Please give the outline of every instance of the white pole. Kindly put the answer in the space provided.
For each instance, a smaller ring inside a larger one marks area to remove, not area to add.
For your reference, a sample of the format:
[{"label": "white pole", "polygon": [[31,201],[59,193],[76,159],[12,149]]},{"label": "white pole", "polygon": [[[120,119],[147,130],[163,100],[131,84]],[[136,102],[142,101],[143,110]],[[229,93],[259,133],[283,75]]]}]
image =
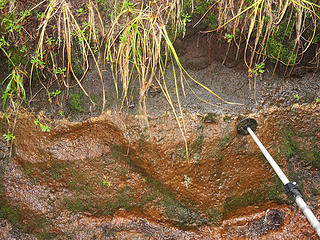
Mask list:
[{"label": "white pole", "polygon": [[313,213],[304,201],[301,196],[297,196],[295,200],[300,209],[304,214],[305,216],[311,224],[317,233],[320,238],[320,224],[319,222]]},{"label": "white pole", "polygon": [[276,173],[281,180],[284,185],[285,185],[290,182],[286,176],[272,157],[260,141],[252,130],[248,126],[247,130],[250,134],[253,139],[256,143],[266,158]]},{"label": "white pole", "polygon": [[[278,165],[257,137],[251,129],[250,127],[247,127],[247,130],[258,146],[272,167],[278,176],[280,178],[284,185],[288,184],[290,182]],[[298,196],[294,196],[296,202],[300,209],[311,224],[317,233],[320,238],[320,224],[319,222],[313,213],[304,201],[301,196],[297,195]]]}]

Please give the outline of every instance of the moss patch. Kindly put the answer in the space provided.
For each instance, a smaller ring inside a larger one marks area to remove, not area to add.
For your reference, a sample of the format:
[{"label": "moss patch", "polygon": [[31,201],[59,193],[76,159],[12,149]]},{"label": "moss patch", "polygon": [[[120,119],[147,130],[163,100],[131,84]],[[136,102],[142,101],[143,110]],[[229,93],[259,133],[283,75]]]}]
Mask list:
[{"label": "moss patch", "polygon": [[284,200],[281,196],[284,191],[283,187],[279,183],[277,178],[274,182],[274,184],[270,186],[271,185],[252,191],[243,193],[242,195],[232,195],[227,197],[225,201],[224,208],[224,214],[226,214],[235,209],[240,207],[244,207],[256,204],[256,203],[269,201],[284,202]]},{"label": "moss patch", "polygon": [[219,138],[217,147],[214,153],[216,159],[220,162],[221,162],[225,155],[225,151],[228,146],[229,143],[233,140],[235,136],[232,136],[228,133],[230,132],[224,132],[220,138]]},{"label": "moss patch", "polygon": [[[311,165],[316,168],[320,170],[320,148],[318,148],[316,144],[318,140],[315,136],[315,134],[311,129],[309,132],[305,133],[301,133],[296,129],[293,128],[289,126],[287,126],[282,130],[281,135],[282,139],[281,144],[281,151],[288,159],[293,156],[297,156],[298,158],[303,159],[306,165]],[[304,146],[297,140],[300,138],[311,138],[311,145],[308,149]]]},{"label": "moss patch", "polygon": [[73,212],[88,212],[90,210],[91,206],[90,200],[89,202],[88,199],[86,199],[78,198],[74,200],[70,198],[66,198],[68,199],[65,199],[65,205],[67,209]]},{"label": "moss patch", "polygon": [[220,210],[216,209],[213,209],[209,211],[209,222],[214,225],[217,226],[221,225],[222,223],[223,218],[223,214]]}]

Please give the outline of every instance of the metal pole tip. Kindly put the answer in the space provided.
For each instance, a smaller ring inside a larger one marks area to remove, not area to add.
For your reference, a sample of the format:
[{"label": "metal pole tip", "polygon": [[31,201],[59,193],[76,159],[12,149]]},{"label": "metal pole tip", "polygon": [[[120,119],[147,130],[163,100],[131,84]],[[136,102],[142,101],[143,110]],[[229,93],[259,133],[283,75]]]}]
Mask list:
[{"label": "metal pole tip", "polygon": [[254,119],[250,118],[246,118],[242,120],[238,123],[237,129],[237,133],[240,135],[247,135],[250,133],[247,130],[248,126],[252,131],[255,131],[257,127],[257,121]]}]

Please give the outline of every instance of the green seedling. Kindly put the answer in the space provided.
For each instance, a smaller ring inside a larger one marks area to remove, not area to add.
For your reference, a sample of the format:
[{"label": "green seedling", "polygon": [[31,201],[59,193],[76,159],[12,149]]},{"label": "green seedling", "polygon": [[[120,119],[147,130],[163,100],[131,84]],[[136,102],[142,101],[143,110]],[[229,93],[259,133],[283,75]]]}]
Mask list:
[{"label": "green seedling", "polygon": [[40,126],[40,128],[42,132],[50,132],[50,127],[47,125],[42,124],[40,121],[40,119],[38,119],[34,120],[35,127],[36,126]]},{"label": "green seedling", "polygon": [[[46,63],[42,61],[41,58],[40,53],[36,52],[34,56],[33,55],[30,62],[36,66],[38,69],[38,67],[40,68],[44,68],[45,64]],[[46,54],[45,53],[45,51],[43,51],[42,55]]]},{"label": "green seedling", "polygon": [[31,15],[31,12],[28,8],[27,10],[21,11],[20,14],[21,18],[19,19],[20,21]]},{"label": "green seedling", "polygon": [[124,34],[123,33],[120,37],[120,43],[126,43],[127,41],[127,36]]},{"label": "green seedling", "polygon": [[182,21],[185,26],[187,22],[191,22],[191,16],[187,13],[182,13],[181,16]]},{"label": "green seedling", "polygon": [[293,97],[298,100],[300,99],[300,98],[299,94],[294,94]]},{"label": "green seedling", "polygon": [[228,43],[231,43],[232,39],[233,41],[234,35],[233,34],[225,33],[224,39],[226,39]]},{"label": "green seedling", "polygon": [[45,15],[45,13],[43,12],[38,12],[36,15],[37,19],[40,20],[44,19]]},{"label": "green seedling", "polygon": [[27,48],[24,46],[22,46],[20,50],[21,53],[24,54],[27,52]]},{"label": "green seedling", "polygon": [[67,70],[67,68],[66,67],[62,68],[60,67],[57,69],[53,69],[53,73],[55,74],[59,74],[63,75]]},{"label": "green seedling", "polygon": [[40,127],[42,132],[50,132],[50,127],[47,125],[41,124],[40,122]]},{"label": "green seedling", "polygon": [[265,71],[265,63],[263,62],[259,64],[257,64],[255,65],[255,69],[257,73],[263,74]]},{"label": "green seedling", "polygon": [[75,11],[78,13],[78,16],[85,15],[87,14],[87,10],[83,8],[79,8],[79,9]]},{"label": "green seedling", "polygon": [[51,92],[49,93],[50,97],[57,97],[60,93],[61,95],[61,91],[59,90],[54,91],[56,92]]},{"label": "green seedling", "polygon": [[316,103],[320,103],[320,98],[318,96],[316,99]]},{"label": "green seedling", "polygon": [[59,113],[62,118],[64,116],[64,112],[61,110],[60,109]]},{"label": "green seedling", "polygon": [[8,142],[15,139],[15,138],[14,134],[9,131],[7,132],[9,133],[3,134],[4,140]]},{"label": "green seedling", "polygon": [[38,119],[34,120],[35,127],[36,125],[37,127],[40,123],[40,120]]},{"label": "green seedling", "polygon": [[53,37],[48,37],[45,42],[47,44],[51,46],[51,44],[52,46],[55,41]]},{"label": "green seedling", "polygon": [[8,43],[4,37],[3,35],[0,39],[0,48],[10,46],[9,41]]},{"label": "green seedling", "polygon": [[134,3],[133,5],[133,2],[126,0],[123,2],[123,8],[126,8],[133,7]]},{"label": "green seedling", "polygon": [[111,183],[107,180],[106,179],[102,181],[102,185],[105,186],[107,186],[109,188],[111,185]]}]

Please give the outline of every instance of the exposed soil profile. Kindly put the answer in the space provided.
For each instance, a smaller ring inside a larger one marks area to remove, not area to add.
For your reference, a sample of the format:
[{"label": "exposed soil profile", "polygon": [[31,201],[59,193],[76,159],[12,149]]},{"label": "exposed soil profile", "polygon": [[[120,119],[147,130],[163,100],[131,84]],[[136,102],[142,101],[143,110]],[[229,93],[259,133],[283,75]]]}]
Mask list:
[{"label": "exposed soil profile", "polygon": [[[301,186],[305,198],[312,208],[316,216],[320,217],[320,101],[320,77],[317,71],[297,71],[290,77],[282,77],[279,72],[273,73],[273,64],[267,64],[265,72],[255,80],[249,77],[241,57],[236,58],[236,49],[228,49],[227,43],[197,34],[179,40],[175,43],[181,62],[192,78],[211,89],[224,100],[219,99],[188,77],[189,86],[177,82],[181,109],[184,115],[186,137],[189,147],[189,160],[186,156],[184,141],[170,106],[156,83],[150,88],[147,103],[147,117],[139,109],[139,83],[134,81],[130,87],[130,96],[121,109],[121,100],[116,94],[114,82],[110,69],[102,71],[107,101],[105,112],[101,113],[102,86],[97,71],[92,66],[81,83],[96,104],[91,103],[79,88],[75,87],[68,93],[62,93],[55,101],[49,102],[47,94],[40,86],[35,86],[36,97],[32,100],[30,108],[16,116],[14,123],[16,139],[13,146],[2,140],[0,147],[0,239],[24,240],[43,239],[178,239],[317,239],[316,234],[300,211],[284,193],[281,184],[250,137],[237,136],[236,125],[243,116],[253,116],[258,122],[257,135],[287,174]],[[178,109],[174,72],[169,63],[165,77],[174,105]],[[4,118],[1,124],[1,135],[6,133],[7,125]],[[43,131],[41,125],[50,127],[50,131]]]}]

